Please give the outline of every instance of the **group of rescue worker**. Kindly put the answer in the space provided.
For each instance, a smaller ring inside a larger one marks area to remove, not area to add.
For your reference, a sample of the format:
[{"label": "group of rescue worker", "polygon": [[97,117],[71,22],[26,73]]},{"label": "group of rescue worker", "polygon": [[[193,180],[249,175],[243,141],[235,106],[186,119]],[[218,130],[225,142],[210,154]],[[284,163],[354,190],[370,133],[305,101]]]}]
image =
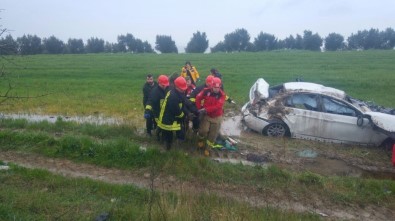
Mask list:
[{"label": "group of rescue worker", "polygon": [[215,142],[220,129],[224,111],[223,107],[225,102],[234,103],[225,93],[223,89],[222,76],[217,70],[213,68],[203,84],[199,85],[200,79],[200,75],[196,69],[188,60],[183,67],[180,74],[173,74],[174,77],[169,77],[165,75],[160,75],[155,83],[154,76],[148,73],[143,89],[143,104],[145,109],[144,116],[146,120],[146,129],[147,135],[152,136],[152,131],[155,131],[155,135],[158,141],[163,141],[167,150],[170,150],[173,142],[174,133],[178,140],[182,142],[186,139],[186,131],[189,130],[189,122],[192,122],[192,130],[198,137],[197,147],[202,149],[207,157],[211,148],[218,148],[219,145]]}]

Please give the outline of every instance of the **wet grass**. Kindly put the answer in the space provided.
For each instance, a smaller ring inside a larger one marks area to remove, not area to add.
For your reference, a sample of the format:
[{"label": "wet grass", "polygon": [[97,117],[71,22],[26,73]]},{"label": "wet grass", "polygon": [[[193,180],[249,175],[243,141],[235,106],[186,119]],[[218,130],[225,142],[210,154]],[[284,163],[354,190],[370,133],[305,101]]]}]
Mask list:
[{"label": "wet grass", "polygon": [[[212,183],[218,183],[226,185],[241,185],[270,196],[277,192],[282,192],[286,197],[308,199],[318,195],[333,204],[368,206],[366,205],[381,205],[395,208],[395,182],[390,180],[380,180],[344,177],[327,177],[309,172],[295,173],[273,166],[266,168],[227,164],[220,164],[203,157],[191,155],[183,149],[177,149],[167,152],[160,151],[162,147],[147,138],[142,138],[133,133],[133,129],[126,126],[102,126],[60,121],[54,124],[40,123],[33,123],[22,120],[1,119],[0,136],[0,151],[16,151],[29,152],[55,158],[64,158],[79,162],[83,162],[106,167],[139,171],[150,171],[154,168],[157,173],[174,176],[183,181],[191,181],[205,185]],[[140,149],[140,145],[147,145],[147,150]],[[106,136],[101,133],[102,129],[108,132]]]},{"label": "wet grass", "polygon": [[[344,90],[354,97],[374,102],[378,104],[390,107],[395,107],[395,89],[391,83],[395,81],[394,69],[395,51],[365,51],[329,52],[323,53],[299,51],[277,51],[264,53],[198,54],[158,55],[146,54],[142,55],[124,54],[47,55],[41,55],[18,57],[13,58],[14,65],[5,62],[5,69],[9,74],[13,88],[11,95],[22,96],[35,96],[43,94],[48,96],[31,99],[10,100],[0,106],[0,112],[20,112],[71,115],[85,115],[101,114],[105,116],[120,117],[128,119],[134,119],[142,115],[142,88],[147,73],[162,74],[169,74],[180,71],[186,60],[190,60],[197,68],[203,79],[207,76],[211,67],[215,67],[222,73],[226,92],[237,101],[239,107],[248,100],[249,89],[258,77],[263,77],[272,85],[292,80],[301,76],[304,80],[323,84]],[[0,94],[8,88],[8,81],[0,81]],[[235,107],[227,104],[227,109]]]},{"label": "wet grass", "polygon": [[160,193],[153,191],[141,189],[128,185],[121,185],[109,184],[78,178],[67,178],[51,174],[47,171],[26,169],[11,165],[11,169],[7,171],[0,171],[0,199],[4,202],[0,204],[0,220],[93,220],[103,214],[108,214],[108,220],[263,220],[321,220],[317,214],[288,212],[268,207],[264,208],[253,207],[246,204],[212,195],[203,194],[191,195],[167,193]]}]

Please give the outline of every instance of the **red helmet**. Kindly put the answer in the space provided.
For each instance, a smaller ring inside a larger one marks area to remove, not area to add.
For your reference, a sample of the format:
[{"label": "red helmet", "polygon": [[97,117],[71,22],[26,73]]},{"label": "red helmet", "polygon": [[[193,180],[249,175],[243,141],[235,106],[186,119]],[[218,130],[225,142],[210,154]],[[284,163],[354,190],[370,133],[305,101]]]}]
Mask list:
[{"label": "red helmet", "polygon": [[213,78],[215,78],[211,75],[207,76],[207,77],[205,82],[208,87],[212,87],[213,82]]},{"label": "red helmet", "polygon": [[221,83],[222,83],[220,78],[214,77],[213,79],[213,83],[212,87],[221,87]]},{"label": "red helmet", "polygon": [[185,78],[180,76],[181,77],[177,77],[174,82],[175,86],[180,89],[182,90],[186,90],[187,88],[187,84]]},{"label": "red helmet", "polygon": [[168,87],[166,86],[169,86],[169,80],[167,76],[165,75],[160,75],[158,78],[158,84]]}]

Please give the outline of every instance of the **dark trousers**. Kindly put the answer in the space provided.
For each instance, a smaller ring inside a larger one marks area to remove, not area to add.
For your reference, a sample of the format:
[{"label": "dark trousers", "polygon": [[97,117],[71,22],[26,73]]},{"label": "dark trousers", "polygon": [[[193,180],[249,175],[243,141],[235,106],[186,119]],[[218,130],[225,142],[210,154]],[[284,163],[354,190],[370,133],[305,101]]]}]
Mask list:
[{"label": "dark trousers", "polygon": [[153,116],[147,119],[146,120],[146,130],[147,134],[151,134],[151,131],[154,129],[156,129],[157,125],[155,120]]},{"label": "dark trousers", "polygon": [[175,132],[177,139],[184,141],[185,139],[185,130],[183,129],[175,131],[171,131],[161,129],[162,135],[163,140],[164,140],[166,145],[166,149],[169,150],[171,149],[171,144],[172,146],[174,133]]}]

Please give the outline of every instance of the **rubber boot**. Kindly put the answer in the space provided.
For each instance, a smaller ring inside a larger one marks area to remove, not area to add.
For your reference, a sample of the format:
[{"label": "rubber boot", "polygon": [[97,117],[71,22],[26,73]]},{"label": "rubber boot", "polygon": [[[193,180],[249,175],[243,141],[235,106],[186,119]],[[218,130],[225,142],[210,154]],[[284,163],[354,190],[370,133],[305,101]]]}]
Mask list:
[{"label": "rubber boot", "polygon": [[204,154],[207,158],[208,157],[210,156],[210,153],[208,149],[206,148],[205,147]]},{"label": "rubber boot", "polygon": [[204,137],[200,137],[199,135],[198,140],[198,141],[197,145],[199,149],[204,148],[205,144],[205,142],[203,141],[205,141]]},{"label": "rubber boot", "polygon": [[171,143],[167,141],[165,142],[166,144],[166,149],[168,152],[171,148]]}]

